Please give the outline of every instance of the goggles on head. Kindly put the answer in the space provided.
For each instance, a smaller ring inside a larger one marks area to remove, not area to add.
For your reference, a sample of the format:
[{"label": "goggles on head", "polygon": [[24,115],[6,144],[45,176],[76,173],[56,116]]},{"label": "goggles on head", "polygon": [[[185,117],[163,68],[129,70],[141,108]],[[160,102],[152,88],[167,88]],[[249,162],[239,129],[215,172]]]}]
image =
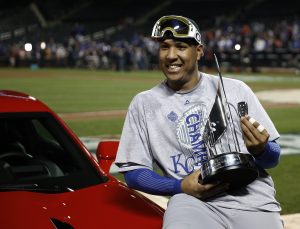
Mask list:
[{"label": "goggles on head", "polygon": [[201,37],[200,33],[194,24],[187,18],[180,16],[171,15],[169,16],[164,16],[159,19],[156,23],[153,28],[151,37],[154,38],[158,39],[159,38],[163,38],[166,32],[166,31],[170,31],[175,38],[190,38],[195,39],[199,44],[203,44],[201,42]]}]

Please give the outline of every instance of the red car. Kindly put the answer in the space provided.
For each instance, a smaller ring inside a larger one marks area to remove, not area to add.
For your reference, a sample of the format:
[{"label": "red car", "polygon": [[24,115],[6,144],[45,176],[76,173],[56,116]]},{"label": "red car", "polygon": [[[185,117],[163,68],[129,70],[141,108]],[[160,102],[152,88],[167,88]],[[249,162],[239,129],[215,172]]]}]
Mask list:
[{"label": "red car", "polygon": [[57,115],[42,102],[26,94],[10,91],[0,91],[0,201],[1,205],[0,228],[41,228],[45,229],[50,228],[90,228],[161,228],[164,210],[156,204],[138,193],[132,190],[109,174],[108,169],[113,159],[119,142],[101,142],[97,151],[98,163],[82,143]]}]

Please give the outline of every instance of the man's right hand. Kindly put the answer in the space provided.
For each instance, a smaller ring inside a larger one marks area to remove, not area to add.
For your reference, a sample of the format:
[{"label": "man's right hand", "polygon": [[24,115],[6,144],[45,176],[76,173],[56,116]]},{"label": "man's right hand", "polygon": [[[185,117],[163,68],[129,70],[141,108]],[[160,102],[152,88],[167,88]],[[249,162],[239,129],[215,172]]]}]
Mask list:
[{"label": "man's right hand", "polygon": [[217,184],[201,184],[198,182],[200,174],[201,174],[200,170],[198,170],[185,177],[181,183],[181,188],[184,193],[191,195],[202,200],[209,198],[215,195],[225,191],[228,190],[229,186],[230,185],[226,183],[222,184],[215,183]]}]

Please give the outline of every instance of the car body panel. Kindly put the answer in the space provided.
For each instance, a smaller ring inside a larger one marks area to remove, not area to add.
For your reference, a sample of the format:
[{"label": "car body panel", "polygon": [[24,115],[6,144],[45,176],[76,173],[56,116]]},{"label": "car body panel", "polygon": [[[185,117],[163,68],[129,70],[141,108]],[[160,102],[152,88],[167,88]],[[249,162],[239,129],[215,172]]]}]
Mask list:
[{"label": "car body panel", "polygon": [[154,204],[149,206],[148,201],[139,194],[131,191],[128,187],[121,183],[116,181],[111,181],[102,186],[102,184],[72,192],[56,194],[50,194],[22,191],[1,192],[0,199],[2,211],[0,215],[0,224],[6,228],[54,228],[50,219],[56,219],[62,222],[65,222],[75,228],[118,228],[124,226],[124,221],[129,228],[162,228],[161,219],[163,212],[159,207]]},{"label": "car body panel", "polygon": [[129,188],[124,184],[106,172],[102,170],[99,164],[86,148],[76,135],[72,132],[59,116],[46,105],[40,101],[23,93],[15,92],[14,91],[0,91],[0,113],[42,112],[46,112],[52,115],[59,123],[64,130],[72,139],[74,144],[76,144],[99,175],[107,177],[107,181],[102,183],[75,190],[70,190],[66,192],[52,193],[45,193],[36,191],[12,190],[0,189],[0,199],[1,207],[0,222],[1,228],[87,228],[161,228],[164,211],[162,208],[139,193]]}]

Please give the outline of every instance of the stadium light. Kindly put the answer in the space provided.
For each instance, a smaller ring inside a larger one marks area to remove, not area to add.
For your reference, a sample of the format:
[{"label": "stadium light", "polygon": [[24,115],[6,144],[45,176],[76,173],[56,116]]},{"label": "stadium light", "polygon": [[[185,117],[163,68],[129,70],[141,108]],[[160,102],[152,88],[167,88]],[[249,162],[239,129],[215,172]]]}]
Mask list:
[{"label": "stadium light", "polygon": [[236,51],[239,51],[241,49],[241,45],[239,44],[235,44],[234,48],[235,48]]},{"label": "stadium light", "polygon": [[43,51],[46,47],[46,43],[45,42],[41,42],[40,45],[40,47]]},{"label": "stadium light", "polygon": [[29,52],[32,51],[32,44],[30,43],[26,43],[24,46],[25,51]]}]

